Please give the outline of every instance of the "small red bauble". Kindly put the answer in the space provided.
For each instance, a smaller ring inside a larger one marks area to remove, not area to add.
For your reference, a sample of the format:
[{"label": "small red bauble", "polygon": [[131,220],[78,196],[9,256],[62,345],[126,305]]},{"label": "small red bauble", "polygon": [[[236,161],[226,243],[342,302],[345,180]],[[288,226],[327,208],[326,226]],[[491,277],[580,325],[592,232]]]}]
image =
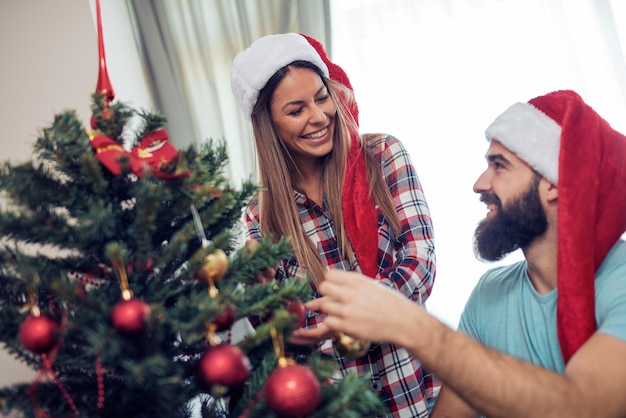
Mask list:
[{"label": "small red bauble", "polygon": [[[110,120],[113,116],[113,114],[110,109],[106,108],[104,108],[101,113],[102,117]],[[92,115],[90,119],[90,125],[93,130],[97,129],[97,124],[95,115]]]},{"label": "small red bauble", "polygon": [[237,311],[237,307],[234,305],[228,305],[222,313],[215,318],[213,322],[216,326],[216,329],[218,332],[227,330],[232,326],[236,319]]},{"label": "small red bauble", "polygon": [[197,375],[200,386],[211,395],[215,397],[220,397],[225,396],[243,387],[249,376],[251,366],[248,358],[245,354],[238,346],[227,344],[220,344],[220,345],[209,347],[202,355],[198,363]]},{"label": "small red bauble", "polygon": [[293,418],[305,416],[311,413],[316,409],[320,396],[320,385],[318,380],[314,373],[308,368],[297,364],[293,364],[277,368],[268,378],[265,385],[265,393],[267,405],[275,414],[281,418]]},{"label": "small red bauble", "polygon": [[51,349],[58,340],[59,326],[55,320],[46,315],[42,315],[36,316],[32,314],[27,316],[20,326],[18,336],[21,343],[25,348],[34,353],[39,354],[47,352]]},{"label": "small red bauble", "polygon": [[288,310],[290,314],[295,315],[296,319],[296,324],[298,328],[303,328],[306,324],[306,307],[302,302],[298,301],[287,301]]},{"label": "small red bauble", "polygon": [[119,301],[113,308],[111,314],[111,319],[113,327],[120,332],[124,334],[137,334],[141,332],[145,329],[146,319],[150,314],[151,310],[149,305],[143,301],[135,298],[130,298],[132,299]]}]

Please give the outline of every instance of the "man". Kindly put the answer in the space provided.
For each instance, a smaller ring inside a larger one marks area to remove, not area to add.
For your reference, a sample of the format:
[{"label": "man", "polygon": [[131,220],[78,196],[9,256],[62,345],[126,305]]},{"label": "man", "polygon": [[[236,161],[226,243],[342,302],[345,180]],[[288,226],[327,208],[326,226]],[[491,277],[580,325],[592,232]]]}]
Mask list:
[{"label": "man", "polygon": [[486,156],[488,167],[473,186],[490,211],[476,230],[475,247],[478,255],[487,260],[495,260],[520,247],[525,259],[513,265],[490,270],[480,280],[469,299],[460,321],[459,331],[454,331],[414,304],[397,297],[395,293],[353,272],[330,271],[318,289],[324,297],[308,303],[307,308],[326,312],[325,326],[360,339],[391,342],[405,347],[421,361],[424,367],[437,375],[444,383],[432,417],[498,416],[513,417],[626,417],[626,398],[623,394],[626,383],[626,242],[620,238],[626,229],[626,137],[614,130],[573,91],[557,91],[510,107],[488,127],[486,134],[490,144]]}]

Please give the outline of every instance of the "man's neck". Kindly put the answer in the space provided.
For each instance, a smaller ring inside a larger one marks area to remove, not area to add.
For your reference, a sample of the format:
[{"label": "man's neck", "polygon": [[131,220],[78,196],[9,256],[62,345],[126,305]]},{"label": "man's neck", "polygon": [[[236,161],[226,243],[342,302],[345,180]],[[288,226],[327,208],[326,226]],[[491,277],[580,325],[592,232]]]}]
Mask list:
[{"label": "man's neck", "polygon": [[533,285],[538,293],[543,295],[548,293],[557,287],[557,249],[558,247],[556,239],[552,239],[548,236],[544,236],[536,239],[527,247],[523,251],[528,267],[528,274]]}]

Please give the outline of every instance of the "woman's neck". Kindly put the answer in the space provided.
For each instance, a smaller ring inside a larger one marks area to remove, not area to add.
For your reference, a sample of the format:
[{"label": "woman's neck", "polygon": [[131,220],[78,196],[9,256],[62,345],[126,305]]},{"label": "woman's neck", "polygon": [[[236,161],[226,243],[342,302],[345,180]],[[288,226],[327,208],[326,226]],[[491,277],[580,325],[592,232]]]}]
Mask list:
[{"label": "woman's neck", "polygon": [[303,192],[306,196],[317,204],[321,206],[323,199],[323,182],[321,165],[319,165],[315,168],[311,167],[307,169],[302,169],[305,167],[299,167],[298,173],[296,179],[296,186],[299,191]]}]

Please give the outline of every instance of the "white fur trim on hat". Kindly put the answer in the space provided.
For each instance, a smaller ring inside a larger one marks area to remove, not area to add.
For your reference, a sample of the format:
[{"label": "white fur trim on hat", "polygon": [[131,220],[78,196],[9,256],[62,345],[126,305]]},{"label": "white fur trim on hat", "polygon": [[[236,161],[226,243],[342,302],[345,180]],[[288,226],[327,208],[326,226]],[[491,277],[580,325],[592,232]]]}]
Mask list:
[{"label": "white fur trim on hat", "polygon": [[255,41],[250,46],[235,57],[231,71],[231,87],[234,95],[244,115],[249,119],[260,91],[271,77],[281,68],[295,61],[301,60],[310,62],[320,68],[324,75],[328,77],[328,68],[318,53],[304,37],[296,33],[288,33],[265,36]]},{"label": "white fur trim on hat", "polygon": [[497,140],[541,174],[552,183],[557,184],[559,168],[558,166],[561,134],[561,128],[558,123],[529,103],[515,103],[493,121],[485,133],[487,140]]}]

